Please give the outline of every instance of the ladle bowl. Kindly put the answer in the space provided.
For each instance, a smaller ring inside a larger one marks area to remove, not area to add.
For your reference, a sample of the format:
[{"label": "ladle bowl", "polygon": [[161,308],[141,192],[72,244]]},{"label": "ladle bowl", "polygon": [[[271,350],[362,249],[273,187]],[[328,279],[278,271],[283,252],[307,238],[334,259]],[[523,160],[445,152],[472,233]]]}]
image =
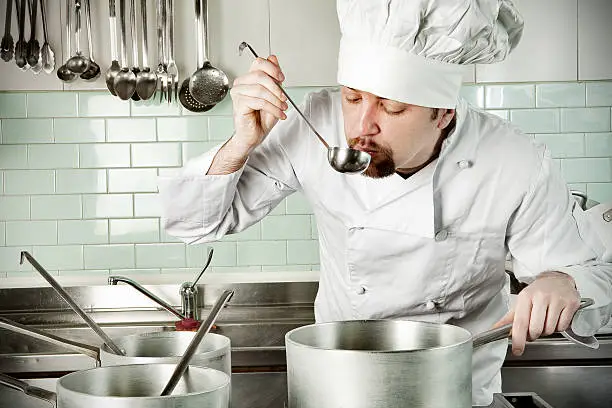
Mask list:
[{"label": "ladle bowl", "polygon": [[72,72],[78,74],[82,74],[88,70],[90,64],[89,59],[80,54],[77,54],[69,59],[66,63],[66,67]]},{"label": "ladle bowl", "polygon": [[[338,172],[350,174],[361,174],[367,169],[371,161],[371,156],[367,153],[356,149],[336,147],[330,146],[317,131],[311,123],[306,117],[280,84],[277,84],[290,103],[317,137],[322,144],[327,148],[327,153],[328,161],[332,168]],[[247,42],[242,42],[239,47],[240,55],[247,47],[255,58],[259,58],[257,54],[251,46]]]},{"label": "ladle bowl", "polygon": [[78,75],[68,69],[66,65],[65,64],[58,68],[58,69],[56,73],[58,78],[63,81],[66,82],[71,82],[75,80],[78,76]]},{"label": "ladle bowl", "polygon": [[333,169],[341,173],[362,173],[367,169],[371,161],[371,155],[365,152],[350,148],[328,147],[328,160]]}]

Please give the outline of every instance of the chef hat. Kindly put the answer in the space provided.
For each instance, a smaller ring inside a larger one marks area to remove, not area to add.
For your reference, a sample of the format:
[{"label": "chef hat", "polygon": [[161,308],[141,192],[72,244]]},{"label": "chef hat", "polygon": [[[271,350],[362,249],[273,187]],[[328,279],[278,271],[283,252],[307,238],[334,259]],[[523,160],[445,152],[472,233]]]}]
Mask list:
[{"label": "chef hat", "polygon": [[483,64],[503,61],[520,40],[523,27],[523,21],[511,0],[337,0],[337,9],[342,36],[340,46],[338,66],[338,82],[342,85],[369,92],[381,97],[415,105],[438,108],[455,108],[466,64]]}]

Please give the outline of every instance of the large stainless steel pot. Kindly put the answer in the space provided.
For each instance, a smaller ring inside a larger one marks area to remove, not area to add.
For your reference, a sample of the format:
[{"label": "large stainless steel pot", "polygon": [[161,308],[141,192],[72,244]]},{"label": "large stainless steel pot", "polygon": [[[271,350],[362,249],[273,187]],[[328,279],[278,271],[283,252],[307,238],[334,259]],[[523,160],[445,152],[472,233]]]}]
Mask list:
[{"label": "large stainless steel pot", "polygon": [[172,364],[151,364],[149,365],[132,365],[108,367],[101,367],[75,372],[61,377],[57,383],[57,394],[51,393],[10,377],[0,374],[0,383],[22,391],[34,397],[47,400],[59,408],[197,408],[228,408],[230,396],[230,379],[227,374],[214,369],[191,366],[178,383],[173,395],[161,397],[160,394],[176,367]]},{"label": "large stainless steel pot", "polygon": [[372,320],[336,322],[310,325],[294,329],[286,335],[288,400],[288,408],[406,408],[468,408],[472,406],[471,401],[472,336],[469,331],[457,326],[410,321]]},{"label": "large stainless steel pot", "polygon": [[[0,327],[59,345],[96,359],[101,366],[110,366],[136,364],[167,363],[178,363],[196,333],[183,331],[177,332],[162,332],[146,333],[119,337],[112,340],[125,351],[125,355],[116,355],[105,343],[100,347],[68,340],[37,329],[22,325],[5,318],[0,318]],[[231,343],[228,337],[213,333],[208,333],[198,347],[190,365],[212,368],[223,372],[231,376]]]}]

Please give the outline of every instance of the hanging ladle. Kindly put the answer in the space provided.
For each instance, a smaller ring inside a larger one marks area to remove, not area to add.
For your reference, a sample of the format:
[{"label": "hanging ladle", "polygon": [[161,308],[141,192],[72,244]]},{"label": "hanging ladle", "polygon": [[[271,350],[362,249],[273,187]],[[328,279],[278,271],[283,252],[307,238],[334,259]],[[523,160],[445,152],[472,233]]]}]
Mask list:
[{"label": "hanging ladle", "polygon": [[[71,52],[72,23],[73,16],[71,4],[71,0],[66,0],[66,21],[67,19],[66,28],[66,52],[69,56]],[[68,69],[67,63],[65,63],[59,67],[56,73],[57,77],[61,80],[65,82],[71,82],[77,79],[78,75]]]},{"label": "hanging ladle", "polygon": [[[358,150],[350,148],[332,147],[327,143],[301,111],[279,83],[278,86],[287,99],[322,143],[328,149],[328,161],[333,169],[341,173],[351,173],[358,174],[364,172],[368,167],[372,158],[368,153]],[[255,58],[259,58],[257,54],[248,43],[242,42],[239,47],[239,51],[241,55],[245,48],[248,48]]]},{"label": "hanging ladle", "polygon": [[[226,74],[221,70],[213,66],[207,58],[208,28],[208,7],[207,0],[195,0],[196,4],[196,21],[198,33],[197,37],[199,42],[201,38],[206,38],[202,47],[198,47],[198,63],[203,63],[198,68],[198,70],[191,75],[189,82],[189,91],[191,95],[196,101],[205,106],[215,105],[223,100],[229,91],[229,80]],[[204,15],[202,19],[202,11]]]},{"label": "hanging ladle", "polygon": [[81,0],[75,0],[75,33],[76,55],[72,56],[66,63],[67,68],[72,72],[77,74],[81,74],[87,71],[89,67],[90,63],[89,59],[82,55],[80,46],[81,26]]}]

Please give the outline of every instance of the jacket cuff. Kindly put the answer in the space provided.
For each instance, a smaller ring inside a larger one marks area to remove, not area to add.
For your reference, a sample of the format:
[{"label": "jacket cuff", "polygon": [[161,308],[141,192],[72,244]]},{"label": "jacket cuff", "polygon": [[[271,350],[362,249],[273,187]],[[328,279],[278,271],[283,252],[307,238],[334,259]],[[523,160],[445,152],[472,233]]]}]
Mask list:
[{"label": "jacket cuff", "polygon": [[602,327],[606,325],[612,314],[612,304],[610,300],[609,285],[606,282],[600,281],[592,268],[597,269],[600,265],[593,265],[587,266],[579,265],[555,268],[555,270],[567,274],[573,278],[580,296],[584,298],[590,298],[594,300],[595,304],[589,307],[577,311],[572,322],[572,328],[578,335],[587,336],[593,335]]}]

